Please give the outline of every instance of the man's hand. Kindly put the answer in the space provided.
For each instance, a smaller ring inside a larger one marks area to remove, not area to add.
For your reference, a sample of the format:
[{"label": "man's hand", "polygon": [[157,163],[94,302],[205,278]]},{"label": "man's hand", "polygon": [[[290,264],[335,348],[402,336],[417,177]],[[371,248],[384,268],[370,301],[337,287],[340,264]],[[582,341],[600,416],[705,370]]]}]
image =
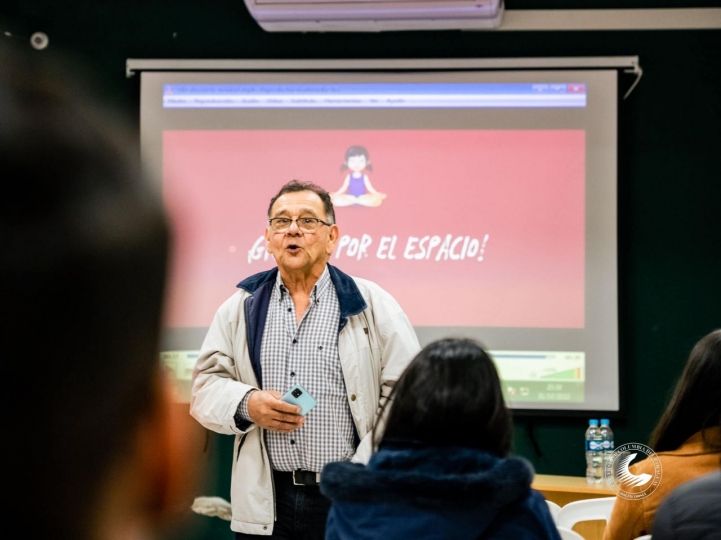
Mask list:
[{"label": "man's hand", "polygon": [[283,433],[289,433],[301,427],[305,421],[304,417],[299,415],[301,408],[280,400],[281,394],[275,391],[269,391],[258,390],[251,392],[247,403],[249,416],[256,425],[271,431]]}]

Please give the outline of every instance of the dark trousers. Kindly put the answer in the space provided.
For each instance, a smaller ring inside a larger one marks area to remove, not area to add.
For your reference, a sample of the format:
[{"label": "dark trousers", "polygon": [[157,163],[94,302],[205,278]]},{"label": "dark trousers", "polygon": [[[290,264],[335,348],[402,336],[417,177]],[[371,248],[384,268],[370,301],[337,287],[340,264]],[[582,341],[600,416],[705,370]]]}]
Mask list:
[{"label": "dark trousers", "polygon": [[292,473],[274,471],[273,475],[276,503],[276,518],[272,536],[252,535],[239,533],[235,533],[235,540],[255,539],[260,540],[324,540],[326,522],[331,502],[323,496],[317,486],[297,486],[293,484]]}]

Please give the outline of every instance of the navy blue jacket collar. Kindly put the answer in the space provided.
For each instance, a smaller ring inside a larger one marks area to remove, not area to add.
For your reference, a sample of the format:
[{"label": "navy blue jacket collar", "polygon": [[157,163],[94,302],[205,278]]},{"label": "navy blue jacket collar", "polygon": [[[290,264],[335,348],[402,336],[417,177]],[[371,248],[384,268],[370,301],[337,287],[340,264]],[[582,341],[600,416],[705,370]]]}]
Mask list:
[{"label": "navy blue jacket collar", "polygon": [[[340,308],[341,321],[358,314],[365,309],[367,305],[358,288],[355,282],[351,277],[332,265],[328,264],[331,280],[335,288],[339,300]],[[237,287],[254,294],[265,286],[271,287],[275,282],[278,271],[277,266],[275,268],[255,274],[238,283]]]},{"label": "navy blue jacket collar", "polygon": [[[251,294],[246,300],[244,306],[246,326],[246,336],[251,364],[260,388],[263,388],[260,358],[260,350],[272,289],[276,281],[278,267],[255,274],[241,281],[237,286]],[[340,332],[347,322],[349,317],[356,315],[363,311],[367,305],[353,278],[328,263],[330,276],[338,297],[340,309],[340,319],[338,331]]]}]

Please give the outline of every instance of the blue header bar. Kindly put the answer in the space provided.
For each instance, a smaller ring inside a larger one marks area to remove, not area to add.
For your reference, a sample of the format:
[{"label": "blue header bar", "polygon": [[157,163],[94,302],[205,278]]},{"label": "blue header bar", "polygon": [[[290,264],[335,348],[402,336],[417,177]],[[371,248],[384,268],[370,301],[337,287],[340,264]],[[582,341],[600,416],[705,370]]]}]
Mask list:
[{"label": "blue header bar", "polygon": [[168,108],[305,108],[345,107],[349,108],[372,107],[586,107],[586,87],[584,83],[412,83],[370,84],[168,84],[163,86],[163,107]]}]

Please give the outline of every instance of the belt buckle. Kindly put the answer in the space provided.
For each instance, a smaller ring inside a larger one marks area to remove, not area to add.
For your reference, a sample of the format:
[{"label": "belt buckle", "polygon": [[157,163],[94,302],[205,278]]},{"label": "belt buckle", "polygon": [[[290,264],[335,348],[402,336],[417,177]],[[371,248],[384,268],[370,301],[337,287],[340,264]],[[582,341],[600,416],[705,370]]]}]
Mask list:
[{"label": "belt buckle", "polygon": [[[308,471],[300,469],[292,471],[293,484],[297,486],[310,486],[319,484],[318,479],[319,474],[312,471]],[[310,473],[313,477],[315,479],[315,483],[304,483],[296,481],[296,472],[303,473]]]}]

